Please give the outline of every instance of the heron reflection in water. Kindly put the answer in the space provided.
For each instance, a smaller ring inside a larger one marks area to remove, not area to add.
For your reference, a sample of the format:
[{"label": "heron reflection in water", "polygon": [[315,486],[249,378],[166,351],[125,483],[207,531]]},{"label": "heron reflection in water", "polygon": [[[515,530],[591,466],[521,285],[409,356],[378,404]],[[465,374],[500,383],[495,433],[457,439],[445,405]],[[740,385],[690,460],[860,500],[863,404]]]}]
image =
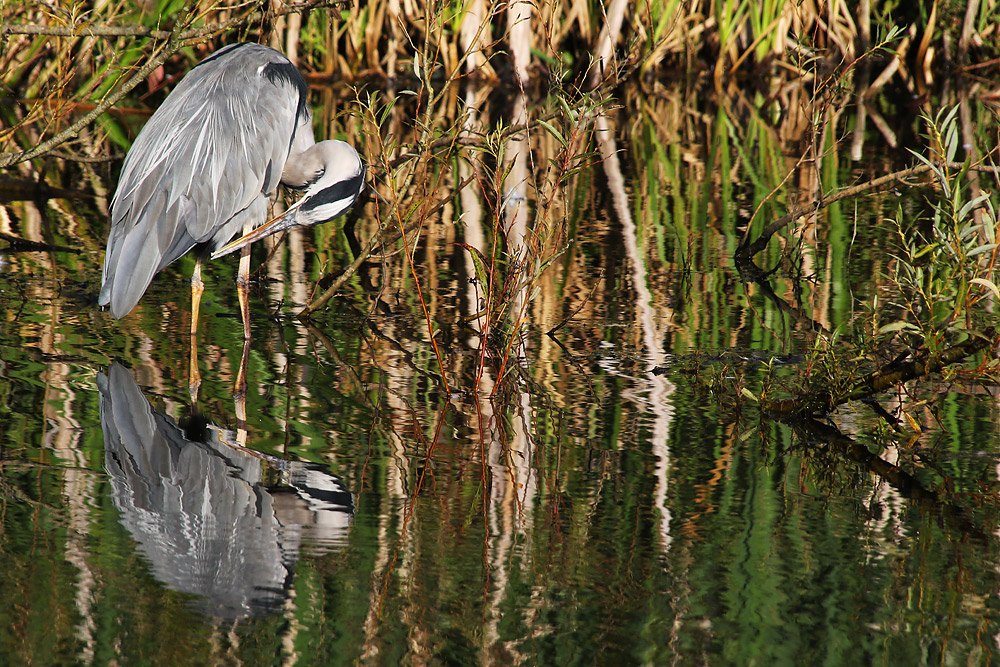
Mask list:
[{"label": "heron reflection in water", "polygon": [[[161,270],[196,247],[210,251],[214,259],[283,229],[328,221],[344,213],[356,200],[364,185],[365,166],[353,147],[341,141],[314,142],[306,82],[296,67],[282,53],[262,45],[242,43],[220,49],[191,70],[146,123],[127,154],[111,208],[111,224],[98,303],[109,306],[112,317],[121,318],[133,309],[154,277]],[[267,217],[268,199],[280,183],[305,191],[301,199],[278,218],[260,227]],[[236,282],[246,340],[250,337],[248,297],[249,255],[244,252]],[[196,333],[199,306],[203,287],[199,252],[192,283],[192,333]],[[243,237],[229,244],[240,231]]]},{"label": "heron reflection in water", "polygon": [[[353,499],[341,480],[316,463],[282,460],[226,443],[233,435],[209,425],[196,440],[184,432],[171,418],[152,408],[125,367],[114,362],[106,374],[97,374],[105,452],[105,465],[111,481],[112,499],[125,525],[159,581],[175,591],[199,596],[198,608],[212,616],[237,619],[279,610],[292,593],[294,567],[303,548],[316,555],[346,545],[353,513]],[[265,477],[277,477],[281,484],[264,484]]]}]

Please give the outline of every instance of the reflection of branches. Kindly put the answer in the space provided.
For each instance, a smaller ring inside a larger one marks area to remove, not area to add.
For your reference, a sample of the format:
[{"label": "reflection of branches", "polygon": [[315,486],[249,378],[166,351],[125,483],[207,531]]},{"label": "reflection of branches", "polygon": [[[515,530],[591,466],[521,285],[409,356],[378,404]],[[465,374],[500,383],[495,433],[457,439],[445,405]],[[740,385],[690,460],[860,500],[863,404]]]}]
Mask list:
[{"label": "reflection of branches", "polygon": [[[833,447],[847,457],[866,466],[872,473],[885,480],[894,487],[904,496],[925,506],[930,506],[938,510],[940,517],[964,533],[984,537],[985,533],[981,526],[974,523],[970,514],[966,508],[956,502],[955,493],[949,491],[947,484],[938,489],[927,488],[914,476],[870,451],[867,447],[840,432],[836,427],[811,419],[804,419],[788,423],[799,432],[803,440],[810,442],[823,442]],[[992,493],[994,499],[997,490],[995,486]]]},{"label": "reflection of branches", "polygon": [[[434,384],[443,390],[447,389],[442,383],[440,377],[422,369],[414,359],[414,353],[409,350],[401,343],[377,327],[370,318],[365,321],[365,326],[375,337],[384,341],[400,354],[404,363],[416,374],[426,379],[429,384]],[[398,397],[413,413],[417,412],[403,395],[390,388],[388,390]],[[373,364],[377,355],[373,345],[363,331],[359,333],[361,337],[372,349],[372,356]],[[385,376],[392,375],[384,369],[380,369]]]},{"label": "reflection of branches", "polygon": [[555,340],[554,334],[563,327],[577,314],[585,307],[604,278],[604,269],[602,269],[596,280],[590,292],[573,311],[566,316],[563,320],[546,332],[546,335]]},{"label": "reflection of branches", "polygon": [[741,277],[746,282],[751,282],[757,284],[764,296],[777,306],[779,310],[786,313],[796,320],[805,323],[812,331],[828,333],[824,326],[810,317],[802,308],[789,304],[776,293],[767,279],[771,272],[767,272],[761,269],[748,257],[741,257],[738,252],[734,262]]},{"label": "reflection of branches", "polygon": [[372,410],[376,408],[365,391],[365,384],[354,367],[347,363],[340,354],[329,337],[315,326],[307,322],[305,325],[308,333],[314,340],[318,341],[331,358],[347,375],[354,388],[357,399],[367,408]]}]

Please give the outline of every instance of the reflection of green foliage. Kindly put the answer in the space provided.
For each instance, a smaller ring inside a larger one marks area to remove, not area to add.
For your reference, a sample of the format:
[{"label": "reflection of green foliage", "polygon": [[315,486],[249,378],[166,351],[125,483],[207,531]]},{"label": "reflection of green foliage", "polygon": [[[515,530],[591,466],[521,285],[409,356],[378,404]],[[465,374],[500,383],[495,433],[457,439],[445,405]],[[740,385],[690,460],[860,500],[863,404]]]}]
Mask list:
[{"label": "reflection of green foliage", "polygon": [[72,661],[81,647],[74,633],[79,617],[74,605],[76,578],[75,568],[66,561],[64,550],[67,534],[61,507],[62,475],[57,468],[27,468],[17,472],[8,467],[3,476],[3,510],[0,522],[0,552],[4,565],[0,570],[0,606],[11,614],[0,626],[0,662],[7,664],[63,664]]}]

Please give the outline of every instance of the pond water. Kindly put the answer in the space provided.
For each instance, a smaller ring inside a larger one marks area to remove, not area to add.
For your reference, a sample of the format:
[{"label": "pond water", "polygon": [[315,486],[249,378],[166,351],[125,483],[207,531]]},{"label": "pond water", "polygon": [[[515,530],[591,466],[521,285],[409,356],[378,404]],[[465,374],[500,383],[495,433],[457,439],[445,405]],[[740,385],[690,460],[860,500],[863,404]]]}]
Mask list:
[{"label": "pond water", "polygon": [[[0,254],[0,553],[0,663],[7,664],[797,664],[986,664],[1000,660],[1000,563],[997,526],[998,406],[993,388],[937,383],[883,397],[886,409],[934,400],[909,412],[920,429],[908,443],[888,438],[874,411],[857,404],[829,417],[845,436],[820,437],[768,419],[720,385],[740,381],[756,392],[774,354],[772,377],[792,377],[823,332],[850,331],[872,315],[874,294],[892,295],[887,275],[896,231],[883,220],[898,207],[916,216],[925,206],[920,191],[891,191],[831,206],[761,255],[774,295],[741,279],[732,255],[754,210],[771,219],[823,192],[894,170],[907,159],[869,125],[851,149],[827,150],[817,165],[799,162],[811,117],[768,118],[766,112],[665,95],[625,99],[587,163],[548,201],[539,187],[555,137],[532,137],[532,162],[511,170],[506,201],[498,205],[477,181],[459,189],[467,164],[456,164],[433,186],[448,193],[410,249],[368,262],[307,325],[291,315],[324,289],[320,278],[354,257],[341,221],[293,234],[267,262],[254,294],[245,402],[233,398],[243,348],[231,257],[208,264],[197,348],[201,386],[191,387],[188,258],[160,273],[134,312],[119,322],[95,307],[107,228],[106,208],[119,165],[68,165],[45,173],[50,185],[86,192],[86,198],[7,202],[0,208],[4,233],[81,250]],[[534,217],[543,206],[566,227],[548,266],[506,301],[517,333],[482,346],[484,288],[464,243],[489,253],[492,224]],[[989,148],[989,111],[966,101],[979,149]],[[850,134],[858,120],[847,106],[832,112],[828,141]],[[377,230],[378,202],[373,199],[353,222],[362,239]],[[359,127],[334,128],[372,154]],[[914,136],[920,123],[894,107],[898,124]]]}]

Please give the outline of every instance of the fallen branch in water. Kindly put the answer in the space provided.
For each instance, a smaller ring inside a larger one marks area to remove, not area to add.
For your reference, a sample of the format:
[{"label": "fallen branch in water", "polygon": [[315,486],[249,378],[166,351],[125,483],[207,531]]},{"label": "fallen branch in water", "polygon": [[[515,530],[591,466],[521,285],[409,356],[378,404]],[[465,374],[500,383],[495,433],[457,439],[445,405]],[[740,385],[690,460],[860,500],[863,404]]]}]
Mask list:
[{"label": "fallen branch in water", "polygon": [[93,197],[93,194],[69,189],[49,187],[44,181],[21,179],[0,175],[0,201],[16,201],[33,200],[40,201],[57,198],[70,199],[76,199]]},{"label": "fallen branch in water", "polygon": [[27,240],[10,234],[0,232],[0,240],[6,241],[11,244],[8,251],[19,252],[68,252],[78,254],[82,252],[80,249]]},{"label": "fallen branch in water", "polygon": [[975,336],[933,355],[925,351],[923,356],[904,362],[895,361],[874,371],[851,383],[843,389],[826,388],[808,393],[801,397],[771,402],[764,405],[764,410],[779,417],[797,414],[825,413],[844,403],[864,399],[911,380],[941,371],[946,367],[963,360],[974,354],[993,347],[1000,343],[994,329],[989,328],[981,335]]}]

